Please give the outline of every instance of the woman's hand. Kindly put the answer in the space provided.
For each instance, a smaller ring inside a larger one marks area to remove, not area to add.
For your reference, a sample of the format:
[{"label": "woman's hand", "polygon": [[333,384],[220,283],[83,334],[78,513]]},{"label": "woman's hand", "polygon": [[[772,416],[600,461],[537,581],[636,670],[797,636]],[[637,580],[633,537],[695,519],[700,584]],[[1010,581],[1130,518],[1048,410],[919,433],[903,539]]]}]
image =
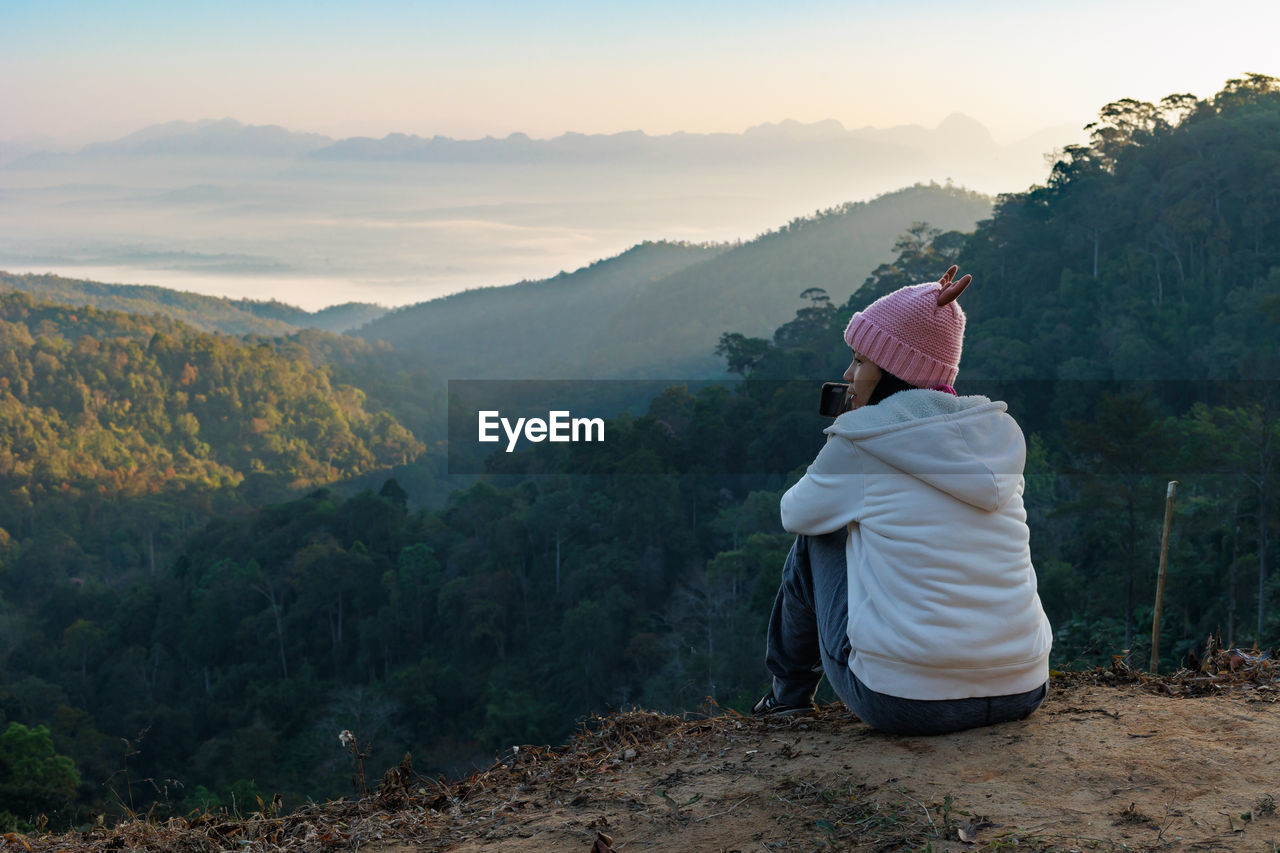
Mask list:
[{"label": "woman's hand", "polygon": [[958,271],[958,265],[952,265],[942,276],[939,280],[941,288],[937,297],[937,305],[941,307],[956,299],[972,281],[972,275],[966,274],[957,281],[952,281],[953,277]]}]

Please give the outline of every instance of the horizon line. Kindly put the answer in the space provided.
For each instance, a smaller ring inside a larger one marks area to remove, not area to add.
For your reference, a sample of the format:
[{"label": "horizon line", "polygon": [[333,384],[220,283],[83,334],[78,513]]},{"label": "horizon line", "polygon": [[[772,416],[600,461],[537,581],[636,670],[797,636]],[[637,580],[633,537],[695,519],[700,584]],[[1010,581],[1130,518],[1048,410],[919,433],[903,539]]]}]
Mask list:
[{"label": "horizon line", "polygon": [[611,137],[637,135],[652,139],[658,139],[681,136],[742,136],[755,131],[787,127],[810,128],[826,125],[846,134],[918,129],[928,132],[937,132],[951,120],[960,119],[978,125],[998,146],[1007,147],[1020,144],[1046,132],[1061,132],[1065,129],[1081,130],[1069,122],[1047,125],[1008,142],[996,140],[987,124],[967,113],[957,110],[949,113],[933,125],[918,122],[880,126],[868,124],[852,128],[833,116],[808,122],[788,117],[749,125],[741,130],[677,131],[653,133],[641,128],[595,132],[564,130],[553,136],[533,136],[523,131],[511,131],[504,135],[486,134],[482,136],[455,137],[437,133],[426,135],[416,132],[389,130],[381,136],[354,134],[342,136],[322,131],[295,128],[281,123],[256,123],[229,116],[219,118],[175,119],[147,122],[130,131],[71,143],[62,141],[80,134],[55,134],[37,131],[24,132],[0,140],[0,144],[29,145],[52,145],[56,147],[39,149],[49,153],[78,153],[90,146],[118,142],[152,129],[181,125],[193,126],[234,123],[241,129],[278,129],[290,134],[319,136],[336,143],[353,140],[383,141],[395,136],[426,141],[445,140],[456,142],[473,142],[517,140],[535,142],[551,142],[568,137]]}]

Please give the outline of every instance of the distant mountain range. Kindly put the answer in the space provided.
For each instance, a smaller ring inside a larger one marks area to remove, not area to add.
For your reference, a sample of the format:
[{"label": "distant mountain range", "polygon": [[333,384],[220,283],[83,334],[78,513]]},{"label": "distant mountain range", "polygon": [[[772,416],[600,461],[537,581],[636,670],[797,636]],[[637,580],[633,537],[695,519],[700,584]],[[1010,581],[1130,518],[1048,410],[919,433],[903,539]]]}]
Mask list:
[{"label": "distant mountain range", "polygon": [[441,162],[483,159],[520,162],[593,159],[604,160],[642,157],[657,162],[717,162],[727,159],[738,161],[777,157],[785,152],[803,150],[807,156],[835,160],[920,156],[941,163],[965,164],[994,159],[1037,159],[1065,138],[1072,138],[1074,127],[1050,128],[1011,145],[999,145],[981,123],[957,112],[934,128],[912,125],[884,128],[847,129],[835,119],[805,124],[793,120],[755,126],[739,134],[725,133],[648,135],[641,131],[601,134],[567,133],[551,139],[537,140],[516,132],[506,137],[471,140],[394,134],[378,139],[357,136],[309,151],[310,158],[328,160],[403,160]]},{"label": "distant mountain range", "polygon": [[1045,152],[1079,134],[1072,126],[1052,127],[1010,145],[997,144],[982,123],[956,112],[931,129],[920,125],[851,129],[832,119],[808,124],[790,120],[753,126],[741,133],[676,133],[652,136],[639,130],[608,134],[565,133],[550,139],[534,139],[522,133],[465,140],[391,133],[379,139],[368,137],[337,139],[321,134],[291,131],[277,125],[246,125],[233,119],[169,122],[148,127],[119,139],[87,145],[75,152],[55,152],[49,141],[36,138],[0,143],[0,163],[42,165],[61,160],[146,156],[174,156],[283,158],[348,161],[520,162],[634,159],[683,163],[772,159],[791,151],[835,161],[892,156],[964,165],[980,165],[982,161],[1038,161]]},{"label": "distant mountain range", "polygon": [[289,157],[303,155],[332,145],[334,140],[321,134],[296,132],[274,125],[245,125],[232,118],[192,122],[178,121],[151,126],[116,140],[88,145],[80,150],[81,155],[203,155],[222,156]]}]

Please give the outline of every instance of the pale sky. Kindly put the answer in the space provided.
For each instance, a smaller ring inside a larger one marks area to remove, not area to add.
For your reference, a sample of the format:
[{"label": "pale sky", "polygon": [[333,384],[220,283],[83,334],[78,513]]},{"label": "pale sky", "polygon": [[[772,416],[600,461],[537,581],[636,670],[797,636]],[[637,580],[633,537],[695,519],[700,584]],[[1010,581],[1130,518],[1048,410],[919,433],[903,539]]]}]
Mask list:
[{"label": "pale sky", "polygon": [[535,137],[641,129],[649,133],[730,131],[789,118],[807,122],[835,118],[849,127],[936,124],[956,110],[985,123],[999,142],[1013,142],[1045,127],[1088,123],[1104,103],[1124,97],[1155,100],[1176,91],[1211,96],[1229,78],[1253,71],[1280,76],[1273,35],[1280,27],[1280,4],[1267,0],[1215,4],[1200,2],[1032,2],[1028,0],[787,2],[746,0],[612,3],[559,0],[437,2],[308,0],[196,3],[179,0],[0,0],[0,140],[45,134],[66,145],[113,138],[157,122],[225,117],[341,136],[399,132],[467,138],[523,132]]}]

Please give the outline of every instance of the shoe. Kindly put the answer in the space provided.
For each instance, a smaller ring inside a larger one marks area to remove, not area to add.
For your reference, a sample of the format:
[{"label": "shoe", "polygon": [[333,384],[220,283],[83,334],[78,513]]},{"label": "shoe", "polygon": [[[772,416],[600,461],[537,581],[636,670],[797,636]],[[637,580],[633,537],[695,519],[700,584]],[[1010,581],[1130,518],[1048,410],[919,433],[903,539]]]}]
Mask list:
[{"label": "shoe", "polygon": [[753,716],[792,716],[812,713],[815,709],[811,703],[788,705],[779,705],[772,691],[759,700],[752,709]]}]

